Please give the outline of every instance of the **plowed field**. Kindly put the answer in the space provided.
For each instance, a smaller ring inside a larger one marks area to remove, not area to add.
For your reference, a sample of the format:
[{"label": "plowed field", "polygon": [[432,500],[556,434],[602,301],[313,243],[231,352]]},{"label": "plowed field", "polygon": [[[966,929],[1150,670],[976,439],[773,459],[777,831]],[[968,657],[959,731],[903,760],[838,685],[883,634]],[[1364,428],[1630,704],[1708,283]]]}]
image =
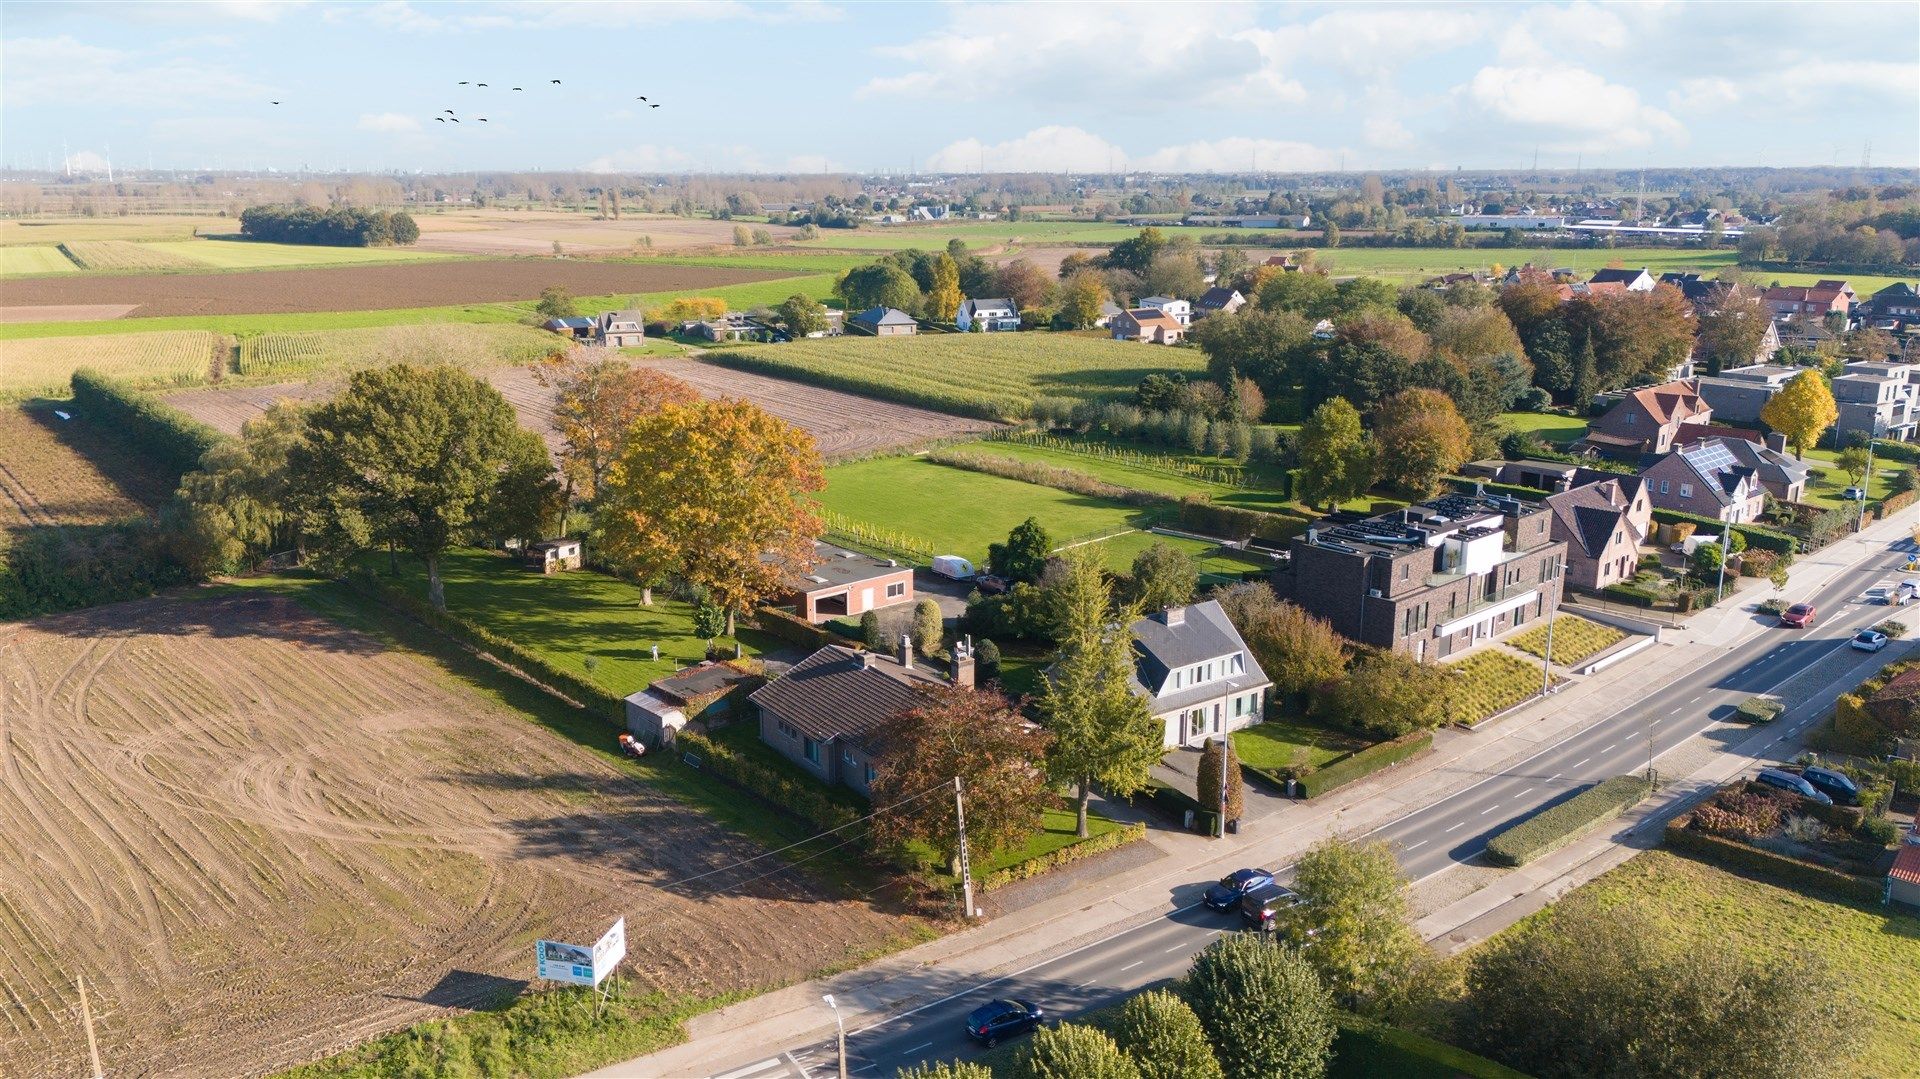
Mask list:
[{"label": "plowed field", "polygon": [[425,661],[313,616],[279,596],[144,601],[0,628],[0,1012],[0,1075],[84,1075],[85,1050],[73,978],[86,976],[108,1075],[256,1075],[429,1016],[486,1001],[532,976],[534,937],[591,942],[616,915],[628,917],[628,972],[642,983],[695,994],[793,980],[902,932],[905,922],[860,903],[832,899],[788,870],[763,877],[767,862],[704,879],[716,892],[664,886],[762,852],[585,751],[455,682]]},{"label": "plowed field", "polygon": [[76,525],[99,524],[142,514],[172,493],[162,470],[151,469],[147,461],[136,459],[81,418],[61,422],[49,410],[0,405],[0,530],[31,525]]},{"label": "plowed field", "polygon": [[78,305],[137,302],[133,317],[191,315],[378,310],[534,299],[547,286],[559,286],[581,296],[704,289],[789,276],[778,271],[701,266],[614,263],[528,258],[257,271],[248,273],[132,275],[75,274],[8,281],[6,292],[9,306]]},{"label": "plowed field", "polygon": [[[641,361],[693,384],[705,397],[747,399],[814,435],[824,456],[841,458],[923,441],[980,432],[999,425],[752,373],[686,360]],[[258,387],[192,390],[166,395],[167,402],[227,433],[238,433],[241,425],[280,398],[307,400],[327,397],[343,384],[338,378]],[[514,404],[522,425],[539,433],[556,448],[551,392],[538,384],[529,367],[497,368],[482,374]]]}]

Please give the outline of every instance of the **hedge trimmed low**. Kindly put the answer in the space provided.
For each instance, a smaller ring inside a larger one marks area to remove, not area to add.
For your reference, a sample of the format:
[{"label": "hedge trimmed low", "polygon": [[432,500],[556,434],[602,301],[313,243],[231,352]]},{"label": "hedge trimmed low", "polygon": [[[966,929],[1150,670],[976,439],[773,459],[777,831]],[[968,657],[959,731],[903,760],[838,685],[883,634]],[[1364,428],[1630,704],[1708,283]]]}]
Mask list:
[{"label": "hedge trimmed low", "polygon": [[698,769],[721,778],[777,808],[794,815],[824,830],[839,829],[860,818],[854,810],[827,797],[818,784],[802,778],[785,776],[722,745],[697,733],[683,730],[676,735],[676,747],[699,760]]},{"label": "hedge trimmed low", "polygon": [[1652,786],[1644,775],[1622,775],[1605,780],[1570,799],[1495,835],[1485,846],[1489,860],[1501,865],[1517,867],[1562,847],[1642,801],[1651,793]]},{"label": "hedge trimmed low", "polygon": [[205,452],[226,440],[226,436],[151,395],[131,390],[95,371],[82,368],[71,375],[74,411],[108,430],[142,454],[166,466],[176,484],[180,475],[197,470]]},{"label": "hedge trimmed low", "polygon": [[1114,830],[1087,838],[985,875],[977,884],[981,892],[990,892],[1016,882],[1038,876],[1051,870],[1119,847],[1145,837],[1145,823],[1136,822]]},{"label": "hedge trimmed low", "polygon": [[1351,1013],[1341,1012],[1335,1014],[1338,1031],[1334,1045],[1334,1056],[1326,1071],[1327,1079],[1370,1079],[1381,1075],[1403,1079],[1525,1079],[1525,1074],[1456,1046],[1440,1042],[1410,1030],[1389,1026]]},{"label": "hedge trimmed low", "polygon": [[860,641],[848,639],[825,627],[815,625],[803,619],[776,608],[762,607],[755,612],[755,621],[760,629],[788,643],[816,649],[831,644],[857,649],[864,648]]},{"label": "hedge trimmed low", "polygon": [[1665,831],[1666,842],[1671,848],[1732,870],[1771,878],[1785,885],[1822,892],[1844,899],[1865,904],[1880,904],[1885,886],[1879,880],[1857,877],[1690,828],[1692,814],[1686,814],[1671,821]]},{"label": "hedge trimmed low", "polygon": [[[1772,529],[1748,524],[1734,524],[1731,529],[1745,537],[1750,547],[1770,551],[1790,561],[1797,552],[1798,541],[1792,535]],[[1692,523],[1704,529],[1719,533],[1724,523],[1716,518],[1665,509],[1653,509],[1652,519],[1663,524]]]},{"label": "hedge trimmed low", "polygon": [[1756,696],[1748,699],[1740,704],[1736,709],[1736,718],[1743,722],[1753,724],[1762,724],[1772,722],[1785,712],[1785,706],[1781,702],[1769,698]]},{"label": "hedge trimmed low", "polygon": [[1299,777],[1297,782],[1301,797],[1308,798],[1318,797],[1431,749],[1433,735],[1431,731],[1420,731],[1374,745]]},{"label": "hedge trimmed low", "polygon": [[1211,836],[1216,829],[1216,813],[1201,806],[1196,799],[1182,791],[1152,779],[1144,793],[1148,799],[1156,808],[1184,826],[1185,814],[1191,810],[1195,815],[1194,831]]}]

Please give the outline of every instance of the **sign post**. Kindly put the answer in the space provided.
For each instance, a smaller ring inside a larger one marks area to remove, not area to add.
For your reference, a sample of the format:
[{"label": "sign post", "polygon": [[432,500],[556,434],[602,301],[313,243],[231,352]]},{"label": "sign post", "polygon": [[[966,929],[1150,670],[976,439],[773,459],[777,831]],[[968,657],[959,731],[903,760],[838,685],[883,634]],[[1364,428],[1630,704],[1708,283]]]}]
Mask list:
[{"label": "sign post", "polygon": [[600,989],[601,984],[617,967],[626,954],[625,918],[621,916],[591,948],[544,939],[536,941],[537,977],[547,980],[593,988],[598,999],[596,1014],[607,997]]}]

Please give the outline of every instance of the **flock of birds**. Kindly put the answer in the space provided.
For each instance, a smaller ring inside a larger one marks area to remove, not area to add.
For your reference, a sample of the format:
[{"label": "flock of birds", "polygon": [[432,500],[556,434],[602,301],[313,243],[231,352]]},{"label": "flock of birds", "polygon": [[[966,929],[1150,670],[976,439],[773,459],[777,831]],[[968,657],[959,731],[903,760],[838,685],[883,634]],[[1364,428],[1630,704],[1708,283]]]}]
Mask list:
[{"label": "flock of birds", "polygon": [[[438,122],[458,124],[462,122],[453,109],[442,109],[443,115],[437,115],[433,118]],[[472,86],[476,88],[489,88],[489,83],[461,79],[456,85],[463,86]],[[639,95],[635,99],[654,109],[660,108],[661,104],[650,102],[646,95]],[[473,117],[474,122],[489,123],[488,117]],[[561,79],[550,79],[550,85],[558,86],[563,84]],[[512,86],[510,92],[524,92],[524,87]],[[271,100],[270,105],[278,106],[283,103],[279,100]]]}]

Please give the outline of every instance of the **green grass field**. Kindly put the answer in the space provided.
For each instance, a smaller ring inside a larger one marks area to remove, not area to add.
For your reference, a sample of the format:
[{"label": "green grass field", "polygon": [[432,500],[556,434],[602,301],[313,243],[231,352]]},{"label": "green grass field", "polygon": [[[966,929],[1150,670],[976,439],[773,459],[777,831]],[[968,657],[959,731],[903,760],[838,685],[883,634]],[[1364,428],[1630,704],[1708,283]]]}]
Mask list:
[{"label": "green grass field", "polygon": [[1201,573],[1236,578],[1247,572],[1272,569],[1271,561],[1248,557],[1206,541],[1142,531],[1128,533],[1085,545],[1087,550],[1098,552],[1107,567],[1118,572],[1128,571],[1137,555],[1159,542],[1190,555]]},{"label": "green grass field", "polygon": [[1316,768],[1364,747],[1367,743],[1313,723],[1291,718],[1269,718],[1263,722],[1236,732],[1232,735],[1235,753],[1244,764],[1274,773],[1295,769]]},{"label": "green grass field", "polygon": [[[1279,490],[1263,487],[1236,487],[1199,478],[1171,473],[1101,456],[1015,442],[983,441],[966,445],[967,452],[980,452],[1077,470],[1116,485],[1176,497],[1202,494],[1218,504],[1249,510],[1299,516],[1304,513],[1297,503],[1289,501]],[[1231,462],[1218,458],[1173,454],[1167,460],[1201,465],[1230,466]],[[1122,448],[1144,454],[1148,448],[1128,445]]]},{"label": "green grass field", "polygon": [[1568,267],[1583,275],[1612,266],[1647,269],[1656,276],[1663,272],[1686,271],[1712,274],[1735,264],[1737,252],[1726,250],[1701,250],[1677,248],[1612,249],[1598,248],[1439,248],[1340,247],[1315,249],[1315,263],[1337,276],[1362,275],[1405,277],[1419,277],[1472,270],[1487,270],[1496,263],[1506,269],[1529,262],[1544,268]]},{"label": "green grass field", "polygon": [[858,229],[821,229],[819,238],[799,242],[800,246],[869,251],[887,251],[911,249],[944,249],[951,239],[958,238],[973,248],[1017,242],[1030,245],[1095,243],[1112,244],[1139,234],[1138,227],[1110,223],[1058,221],[972,221],[966,222],[892,226],[864,226]]},{"label": "green grass field", "polygon": [[1763,961],[1786,947],[1805,947],[1823,956],[1846,974],[1844,981],[1871,1010],[1871,1020],[1864,1025],[1867,1049],[1854,1068],[1835,1071],[1868,1079],[1920,1076],[1920,939],[1920,918],[1875,906],[1861,906],[1811,897],[1790,889],[1741,876],[1663,851],[1650,851],[1571,893],[1562,903],[1626,907],[1650,919],[1707,942],[1728,942]]},{"label": "green grass field", "polygon": [[0,248],[0,276],[11,276],[67,273],[79,271],[79,267],[55,246],[13,246]]},{"label": "green grass field", "polygon": [[1568,444],[1583,436],[1587,429],[1587,421],[1579,417],[1546,413],[1532,413],[1510,412],[1500,416],[1501,425],[1508,431],[1537,433],[1544,441],[1556,447]]},{"label": "green grass field", "polygon": [[[1826,473],[1824,479],[1809,476],[1803,501],[1807,504],[1830,508],[1854,505],[1839,497],[1852,482],[1838,464],[1838,451],[1824,448],[1809,448],[1805,454],[1805,462],[1812,469]],[[1867,486],[1870,500],[1880,500],[1893,493],[1891,479],[1899,470],[1894,464],[1876,456],[1872,477]]]},{"label": "green grass field", "polygon": [[1023,418],[1035,397],[1109,398],[1127,394],[1148,374],[1180,371],[1195,375],[1204,370],[1205,356],[1196,349],[1143,345],[1080,335],[1026,332],[998,334],[936,334],[890,338],[850,337],[792,342],[776,349],[753,351],[719,350],[709,355],[719,362],[850,391],[962,414],[1000,418]]},{"label": "green grass field", "polygon": [[[706,643],[692,635],[692,605],[656,592],[652,607],[641,606],[641,589],[603,574],[582,570],[544,576],[524,569],[504,555],[473,549],[455,549],[443,559],[442,572],[449,612],[470,619],[534,651],[554,665],[596,683],[616,694],[627,695],[674,671],[704,658]],[[424,564],[404,556],[400,561],[401,581],[424,600],[427,591]],[[739,641],[749,655],[780,646],[776,640],[743,627]],[[383,575],[388,564],[384,556],[369,556],[364,564]],[[649,648],[660,645],[660,660],[651,660]],[[733,640],[724,638],[715,643],[730,649]],[[592,672],[585,661],[595,659]]]}]

